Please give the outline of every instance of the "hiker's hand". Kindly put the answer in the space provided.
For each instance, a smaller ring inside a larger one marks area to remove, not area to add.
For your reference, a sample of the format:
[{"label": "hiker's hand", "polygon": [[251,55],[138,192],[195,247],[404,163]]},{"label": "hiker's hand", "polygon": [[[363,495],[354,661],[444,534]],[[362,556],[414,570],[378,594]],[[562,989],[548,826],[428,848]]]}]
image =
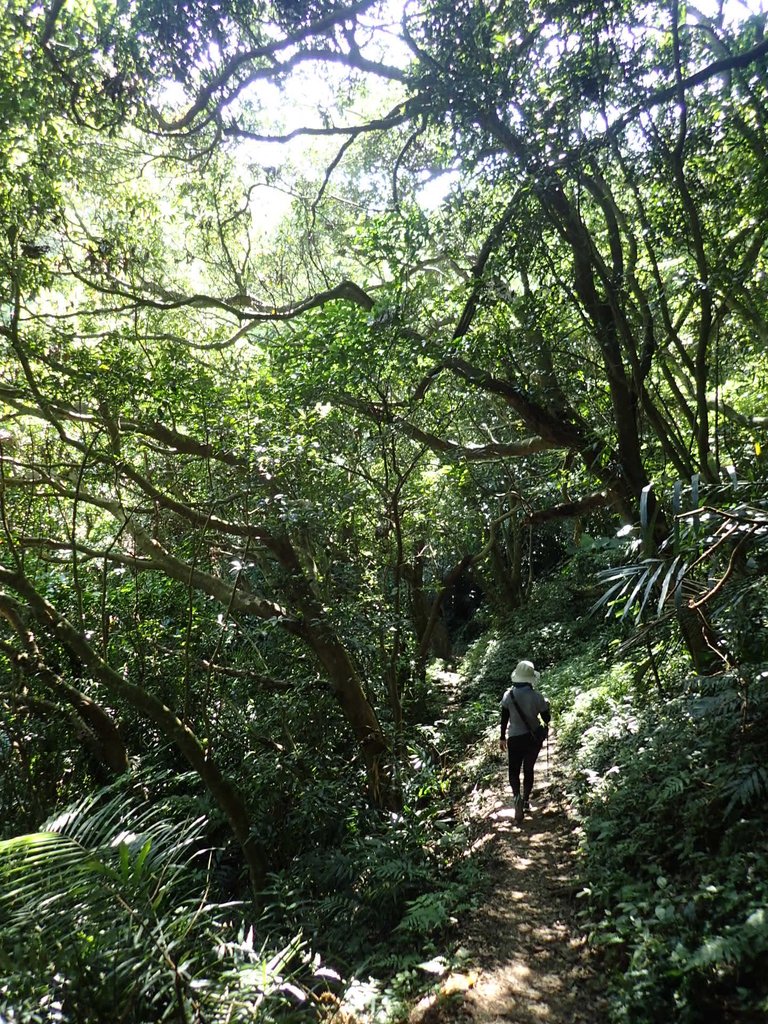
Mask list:
[{"label": "hiker's hand", "polygon": [[499,748],[503,753],[506,748],[506,743],[504,739],[500,737],[499,744]]}]

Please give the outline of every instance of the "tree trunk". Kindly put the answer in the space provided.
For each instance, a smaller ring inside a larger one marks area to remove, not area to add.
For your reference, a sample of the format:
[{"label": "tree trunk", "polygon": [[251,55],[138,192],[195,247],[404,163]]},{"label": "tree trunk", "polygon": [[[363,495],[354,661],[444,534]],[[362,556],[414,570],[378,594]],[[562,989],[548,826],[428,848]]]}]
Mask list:
[{"label": "tree trunk", "polygon": [[344,715],[360,748],[366,769],[370,798],[376,806],[398,810],[402,803],[394,787],[391,760],[391,753],[374,709],[366,696],[358,673],[346,648],[328,625],[322,601],[316,595],[311,581],[305,573],[296,551],[286,536],[271,547],[290,576],[288,593],[302,615],[298,633],[307,642],[327,676]]},{"label": "tree trunk", "polygon": [[249,814],[243,797],[234,784],[222,774],[197,737],[166,705],[137,685],[130,683],[99,657],[86,640],[58,611],[37,592],[25,576],[0,568],[0,578],[26,601],[31,614],[102,683],[113,693],[128,703],[142,715],[157,725],[165,737],[176,745],[192,768],[196,771],[216,803],[225,815],[243,851],[249,870],[254,895],[258,896],[266,878],[268,866],[252,834]]},{"label": "tree trunk", "polygon": [[506,541],[503,548],[495,538],[492,543],[489,552],[492,573],[499,605],[503,615],[519,607],[524,603],[524,588],[522,575],[523,555],[523,525],[514,520],[509,531],[505,531]]},{"label": "tree trunk", "polygon": [[443,601],[447,592],[465,570],[473,561],[474,555],[467,555],[449,571],[443,579],[440,590],[432,603],[429,618],[420,642],[416,663],[416,673],[421,674],[425,671],[426,663],[434,630],[439,619]]},{"label": "tree trunk", "polygon": [[723,668],[724,659],[720,653],[716,635],[705,614],[684,601],[678,608],[677,617],[682,636],[692,660],[696,672],[701,675],[712,675]]},{"label": "tree trunk", "polygon": [[[435,596],[430,597],[424,587],[424,558],[417,553],[414,557],[412,573],[406,577],[409,585],[411,617],[415,634],[421,648],[426,639],[429,643],[429,649],[434,656],[445,661],[451,660],[452,654],[452,644],[442,615],[433,618],[432,613]],[[417,552],[424,550],[426,541],[418,541]],[[417,665],[416,673],[418,678],[423,678],[423,672]]]},{"label": "tree trunk", "polygon": [[365,694],[358,674],[345,648],[330,630],[316,618],[305,625],[305,637],[330,680],[335,695],[359,745],[367,773],[370,797],[375,806],[396,810],[400,809],[401,801],[394,788],[391,767],[390,751],[374,709]]}]

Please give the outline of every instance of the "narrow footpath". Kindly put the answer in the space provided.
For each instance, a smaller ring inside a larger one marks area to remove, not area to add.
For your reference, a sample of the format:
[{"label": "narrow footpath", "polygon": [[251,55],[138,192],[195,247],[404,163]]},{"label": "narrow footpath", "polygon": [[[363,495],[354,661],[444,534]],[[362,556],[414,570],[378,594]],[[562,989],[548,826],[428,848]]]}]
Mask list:
[{"label": "narrow footpath", "polygon": [[498,755],[498,781],[489,788],[475,790],[465,811],[474,826],[473,852],[483,855],[493,880],[493,893],[486,906],[472,913],[466,921],[461,941],[468,955],[465,971],[447,976],[437,992],[418,1003],[410,1013],[410,1024],[448,1024],[452,1022],[487,1024],[600,1024],[608,1018],[599,970],[575,924],[576,888],[575,852],[578,839],[577,826],[557,797],[551,777],[557,744],[550,738],[548,756],[543,749],[537,764],[532,810],[520,825],[515,823],[510,789],[506,777],[506,755]]}]

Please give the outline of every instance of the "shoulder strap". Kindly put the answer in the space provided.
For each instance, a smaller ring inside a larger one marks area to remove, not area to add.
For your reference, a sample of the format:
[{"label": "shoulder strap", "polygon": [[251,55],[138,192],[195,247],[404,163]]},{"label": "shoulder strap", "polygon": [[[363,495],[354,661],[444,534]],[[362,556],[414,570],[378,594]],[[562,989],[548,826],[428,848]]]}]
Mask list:
[{"label": "shoulder strap", "polygon": [[534,736],[534,731],[529,720],[518,704],[511,689],[510,688],[509,695],[511,700],[514,705],[517,712],[531,735]]}]

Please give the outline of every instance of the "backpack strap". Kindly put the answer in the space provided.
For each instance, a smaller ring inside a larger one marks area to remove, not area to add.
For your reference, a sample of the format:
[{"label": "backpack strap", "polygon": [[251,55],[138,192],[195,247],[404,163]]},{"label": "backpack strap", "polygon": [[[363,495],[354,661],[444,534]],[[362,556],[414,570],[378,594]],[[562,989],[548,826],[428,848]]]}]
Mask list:
[{"label": "backpack strap", "polygon": [[522,721],[528,730],[529,734],[533,737],[536,738],[534,730],[531,725],[529,720],[517,703],[511,688],[509,694],[511,700],[514,705],[516,710]]}]

